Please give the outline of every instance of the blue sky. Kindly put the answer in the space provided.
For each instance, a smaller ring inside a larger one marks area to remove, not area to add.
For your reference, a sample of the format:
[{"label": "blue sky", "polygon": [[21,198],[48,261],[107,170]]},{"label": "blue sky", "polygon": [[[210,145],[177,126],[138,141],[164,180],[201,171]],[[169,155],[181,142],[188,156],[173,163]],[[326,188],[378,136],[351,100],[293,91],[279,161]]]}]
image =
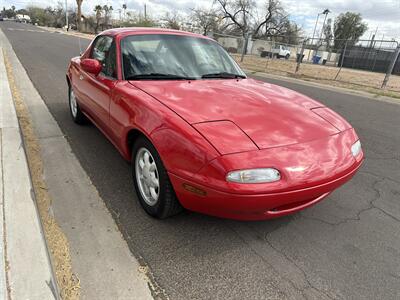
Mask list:
[{"label": "blue sky", "polygon": [[[297,22],[304,30],[307,35],[311,35],[315,22],[317,14],[327,8],[333,12],[328,16],[335,19],[341,12],[351,11],[361,13],[365,20],[369,26],[369,30],[365,35],[366,39],[378,28],[377,38],[382,38],[389,39],[393,38],[400,39],[400,0],[332,0],[328,1],[324,0],[280,0],[284,7],[290,15],[291,19]],[[83,0],[83,10],[87,13],[91,13],[95,4],[108,4],[113,6],[115,11],[125,3],[127,4],[129,10],[142,11],[145,3],[149,13],[156,16],[164,13],[168,11],[175,11],[183,14],[187,14],[191,8],[200,7],[209,7],[213,5],[213,0],[109,0]],[[31,4],[43,6],[56,5],[57,1],[43,0],[0,0],[0,7],[14,5],[18,8]],[[256,0],[256,1],[261,8],[265,0]],[[67,0],[72,5],[76,5],[74,0]],[[322,25],[323,18],[320,18],[320,28]]]}]

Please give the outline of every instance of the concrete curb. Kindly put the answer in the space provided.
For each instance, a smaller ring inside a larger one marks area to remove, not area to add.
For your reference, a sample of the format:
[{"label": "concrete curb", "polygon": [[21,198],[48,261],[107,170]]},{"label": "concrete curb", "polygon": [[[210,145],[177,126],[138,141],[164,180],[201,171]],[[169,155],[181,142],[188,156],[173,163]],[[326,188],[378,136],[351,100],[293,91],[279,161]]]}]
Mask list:
[{"label": "concrete curb", "polygon": [[28,164],[19,125],[14,106],[11,92],[8,82],[4,61],[3,50],[0,54],[0,99],[1,161],[1,174],[2,206],[4,210],[3,222],[4,228],[4,249],[6,265],[6,281],[10,299],[59,299],[57,287],[40,219],[35,202]]}]

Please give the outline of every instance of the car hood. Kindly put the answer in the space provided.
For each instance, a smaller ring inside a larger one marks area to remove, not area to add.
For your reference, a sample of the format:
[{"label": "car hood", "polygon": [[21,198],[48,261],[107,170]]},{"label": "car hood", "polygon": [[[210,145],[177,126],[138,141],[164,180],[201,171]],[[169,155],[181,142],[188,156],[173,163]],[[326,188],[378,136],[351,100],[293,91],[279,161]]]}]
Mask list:
[{"label": "car hood", "polygon": [[[206,137],[208,132],[201,132],[210,126],[197,126],[202,123],[221,121],[228,121],[233,123],[250,138],[259,149],[283,146],[305,142],[329,136],[341,132],[338,127],[320,114],[314,113],[313,109],[325,106],[301,94],[285,88],[251,79],[229,80],[214,80],[172,81],[130,81],[133,85],[157,99],[191,124]],[[347,123],[338,116],[338,123]],[[225,134],[221,130],[221,135]]]}]

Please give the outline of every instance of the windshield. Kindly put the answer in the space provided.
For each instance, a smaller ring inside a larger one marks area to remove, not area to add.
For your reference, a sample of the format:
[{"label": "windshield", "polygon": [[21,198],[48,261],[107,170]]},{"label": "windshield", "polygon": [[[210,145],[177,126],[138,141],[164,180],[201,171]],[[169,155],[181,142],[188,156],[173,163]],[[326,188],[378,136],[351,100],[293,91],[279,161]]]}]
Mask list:
[{"label": "windshield", "polygon": [[150,34],[146,35],[135,35],[129,36],[123,39],[121,44],[123,71],[125,80],[136,79],[190,79],[213,78],[245,78],[245,74],[240,69],[236,63],[218,43],[208,39],[179,35],[155,34]]}]

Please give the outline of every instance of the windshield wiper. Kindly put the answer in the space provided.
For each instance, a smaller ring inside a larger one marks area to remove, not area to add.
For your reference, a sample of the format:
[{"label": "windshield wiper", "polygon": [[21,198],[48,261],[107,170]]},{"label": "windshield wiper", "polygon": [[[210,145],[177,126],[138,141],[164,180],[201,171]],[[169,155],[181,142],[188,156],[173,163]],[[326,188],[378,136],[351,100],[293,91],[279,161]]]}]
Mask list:
[{"label": "windshield wiper", "polygon": [[183,76],[175,74],[154,73],[153,73],[148,73],[144,74],[140,74],[132,75],[124,79],[129,80],[138,80],[142,79],[149,80],[164,80],[168,79],[175,80],[193,80],[197,79],[193,77]]},{"label": "windshield wiper", "polygon": [[242,78],[246,78],[246,76],[244,75],[231,73],[225,72],[220,72],[218,73],[211,73],[202,75],[201,79],[202,78],[225,78],[229,79]]}]

